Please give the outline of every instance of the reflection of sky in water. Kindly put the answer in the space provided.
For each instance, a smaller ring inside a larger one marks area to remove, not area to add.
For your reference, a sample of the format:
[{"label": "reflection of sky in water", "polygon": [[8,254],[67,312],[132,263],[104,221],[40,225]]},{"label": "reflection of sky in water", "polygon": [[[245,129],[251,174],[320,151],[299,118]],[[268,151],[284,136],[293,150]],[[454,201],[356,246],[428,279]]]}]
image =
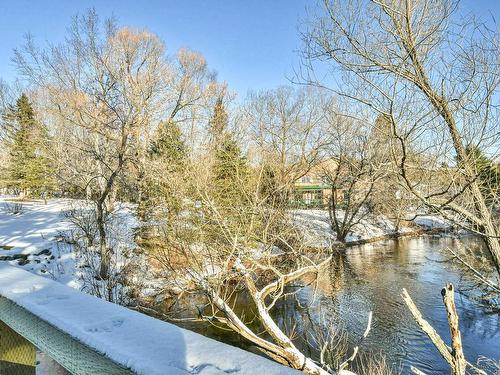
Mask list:
[{"label": "reflection of sky in water", "polygon": [[[449,257],[442,249],[453,246],[455,240],[448,238],[421,237],[352,248],[338,262],[342,263],[336,276],[341,278],[340,290],[336,292],[330,290],[319,298],[313,307],[325,310],[326,305],[337,313],[343,326],[350,332],[353,340],[365,330],[368,311],[372,310],[374,315],[372,329],[363,346],[375,352],[383,352],[391,364],[402,363],[406,374],[410,364],[415,365],[428,374],[438,374],[450,372],[444,361],[425,335],[417,327],[400,296],[402,288],[406,288],[425,317],[445,340],[449,341],[449,331],[447,320],[440,293],[441,289],[448,281],[463,287],[467,286],[467,280],[461,280],[456,268],[451,263],[439,263]],[[466,358],[474,363],[479,355],[500,359],[500,318],[498,314],[489,314],[463,294],[455,294]],[[318,285],[326,285],[325,280]]]},{"label": "reflection of sky in water", "polygon": [[[311,324],[317,327],[342,327],[348,332],[351,345],[356,344],[365,330],[369,311],[373,311],[372,329],[368,337],[362,344],[361,353],[384,354],[388,362],[396,367],[402,366],[404,375],[409,373],[409,366],[414,365],[429,375],[449,373],[449,368],[426,336],[418,327],[400,296],[402,288],[406,288],[426,319],[432,324],[445,341],[449,341],[449,329],[440,291],[446,283],[451,282],[457,287],[466,287],[470,282],[461,279],[457,267],[447,262],[441,262],[449,257],[444,248],[457,246],[453,238],[420,237],[381,242],[348,248],[345,253],[336,257],[335,265],[323,271],[317,283],[317,289],[310,287],[302,289],[294,296],[278,302],[271,312],[280,326],[293,327],[298,337],[312,332]],[[500,314],[489,314],[469,298],[457,293],[455,298],[460,320],[465,356],[471,362],[475,362],[480,355],[500,360]],[[254,351],[251,344],[241,339],[238,335],[206,325],[184,325],[208,336]],[[243,313],[251,321],[252,329],[262,332],[256,321],[250,319],[253,309],[247,298],[240,296],[237,306],[238,313]],[[461,240],[468,245],[478,244],[471,238]],[[297,345],[307,353],[300,340],[296,340]]]}]

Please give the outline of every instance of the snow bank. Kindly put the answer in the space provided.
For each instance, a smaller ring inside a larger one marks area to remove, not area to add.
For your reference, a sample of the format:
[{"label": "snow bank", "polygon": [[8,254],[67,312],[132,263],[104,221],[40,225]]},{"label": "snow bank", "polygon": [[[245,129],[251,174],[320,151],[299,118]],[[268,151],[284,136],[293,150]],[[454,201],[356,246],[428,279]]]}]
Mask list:
[{"label": "snow bank", "polygon": [[[83,285],[82,276],[85,269],[80,267],[85,260],[78,258],[73,247],[61,239],[76,230],[75,226],[67,220],[67,215],[75,210],[88,211],[94,210],[91,202],[73,199],[51,199],[46,202],[40,201],[15,201],[15,203],[22,206],[22,214],[13,214],[5,207],[14,203],[10,197],[2,196],[0,200],[0,260],[42,276],[49,277],[77,289],[82,289]],[[117,203],[114,211],[108,220],[108,238],[110,246],[117,249],[131,249],[136,248],[133,229],[139,225],[133,205]],[[118,252],[114,258],[120,258]]]},{"label": "snow bank", "polygon": [[149,375],[162,374],[202,374],[206,375],[230,373],[241,374],[293,374],[298,372],[282,366],[264,358],[159,320],[80,292],[61,284],[3,263],[0,267],[0,294],[56,327],[69,334],[85,344],[139,374]]},{"label": "snow bank", "polygon": [[7,246],[13,248],[9,250],[3,250],[0,255],[10,255],[18,253],[25,254],[30,254],[38,252],[42,249],[51,247],[53,238],[61,231],[69,229],[69,224],[61,220],[60,213],[69,207],[69,200],[65,199],[50,200],[47,204],[40,202],[27,202],[17,203],[22,205],[24,213],[16,215],[11,214],[5,209],[4,205],[12,204],[4,198],[0,198],[0,246]]},{"label": "snow bank", "polygon": [[[292,217],[296,225],[303,230],[302,232],[307,245],[312,247],[323,248],[330,247],[336,240],[336,236],[330,225],[330,219],[327,211],[323,210],[293,210]],[[395,233],[395,228],[391,221],[383,217],[380,217],[372,221],[363,220],[358,224],[354,226],[346,238],[346,243],[370,239],[388,235]]]},{"label": "snow bank", "polygon": [[22,213],[15,215],[9,212],[6,206],[13,203],[9,201],[9,197],[3,196],[0,200],[0,259],[14,259],[6,260],[9,264],[23,268],[36,274],[57,279],[61,282],[79,289],[80,285],[75,274],[75,256],[71,249],[63,249],[57,240],[61,234],[71,229],[70,223],[66,222],[63,216],[64,212],[70,208],[72,200],[66,199],[51,199],[46,204],[42,201],[15,202],[22,205]]},{"label": "snow bank", "polygon": [[452,223],[442,218],[434,216],[427,215],[425,216],[417,216],[413,221],[418,225],[424,228],[429,229],[446,229],[452,226]]},{"label": "snow bank", "polygon": [[[329,248],[336,240],[336,234],[331,228],[328,212],[324,210],[294,210],[291,214],[294,222],[301,230],[307,246],[318,248]],[[382,216],[377,217],[359,221],[361,222],[354,226],[346,238],[347,243],[360,241],[364,241],[391,235],[396,233],[394,224],[388,219]],[[452,223],[439,217],[430,215],[422,215],[409,219],[418,226],[424,229],[439,229],[441,230],[451,228]],[[399,228],[398,234],[406,234],[416,231],[412,228],[403,226]]]}]

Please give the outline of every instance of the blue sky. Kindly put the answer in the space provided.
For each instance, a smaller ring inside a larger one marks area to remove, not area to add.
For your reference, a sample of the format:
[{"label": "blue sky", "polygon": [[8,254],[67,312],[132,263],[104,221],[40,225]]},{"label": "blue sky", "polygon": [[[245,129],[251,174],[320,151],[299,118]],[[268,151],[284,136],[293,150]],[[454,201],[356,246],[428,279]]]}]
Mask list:
[{"label": "blue sky", "polygon": [[48,1],[2,0],[0,4],[0,77],[9,82],[16,76],[16,71],[10,60],[12,56],[12,49],[23,44],[23,35],[29,31],[38,43],[42,43],[46,40],[55,42],[62,39],[72,16],[93,6],[102,17],[115,15],[120,25],[144,28],[156,33],[165,41],[168,50],[171,54],[181,47],[188,47],[202,52],[212,69],[217,71],[220,80],[226,80],[232,88],[243,94],[250,88],[259,89],[287,83],[286,76],[293,72],[292,66],[298,61],[294,52],[300,45],[297,30],[299,18],[305,15],[307,0],[279,1],[233,1],[229,0],[201,1],[128,1],[121,0],[103,1]]},{"label": "blue sky", "polygon": [[[29,31],[39,43],[61,41],[73,15],[94,7],[103,18],[114,14],[120,25],[147,29],[158,34],[165,42],[170,53],[181,47],[188,47],[202,52],[207,59],[210,67],[218,72],[219,79],[227,81],[231,88],[244,95],[249,89],[271,88],[286,83],[299,63],[296,51],[300,46],[300,40],[297,32],[300,19],[306,17],[306,8],[315,6],[315,0],[183,0],[152,0],[148,1],[114,0],[101,1],[81,0],[77,1],[61,0],[42,1],[12,0],[0,0],[0,78],[10,82],[16,77],[16,70],[10,61],[13,49],[23,44],[23,35]],[[500,17],[500,0],[465,0],[463,4],[465,10],[488,16],[488,10],[496,17]]]}]

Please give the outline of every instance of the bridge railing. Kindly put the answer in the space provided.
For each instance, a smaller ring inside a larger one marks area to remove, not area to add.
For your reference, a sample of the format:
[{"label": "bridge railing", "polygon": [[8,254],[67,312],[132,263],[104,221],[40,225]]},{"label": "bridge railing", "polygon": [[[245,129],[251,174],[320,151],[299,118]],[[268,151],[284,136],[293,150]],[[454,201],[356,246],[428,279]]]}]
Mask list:
[{"label": "bridge railing", "polygon": [[[78,375],[109,374],[133,374],[152,375],[197,373],[211,373],[255,374],[262,373],[271,375],[299,373],[264,358],[142,314],[83,293],[51,280],[8,265],[0,265],[0,374],[5,375],[34,374],[35,356],[35,347],[49,356],[72,374]],[[10,373],[6,364],[16,365],[16,371]]]},{"label": "bridge railing", "polygon": [[0,347],[5,354],[0,359],[5,362],[15,364],[12,374],[16,374],[21,370],[27,374],[35,374],[36,358],[35,353],[36,349],[44,352],[72,374],[100,375],[105,374],[133,374],[133,372],[79,341],[70,335],[52,325],[15,303],[4,297],[0,297],[0,320],[3,324],[5,335],[0,336]]}]

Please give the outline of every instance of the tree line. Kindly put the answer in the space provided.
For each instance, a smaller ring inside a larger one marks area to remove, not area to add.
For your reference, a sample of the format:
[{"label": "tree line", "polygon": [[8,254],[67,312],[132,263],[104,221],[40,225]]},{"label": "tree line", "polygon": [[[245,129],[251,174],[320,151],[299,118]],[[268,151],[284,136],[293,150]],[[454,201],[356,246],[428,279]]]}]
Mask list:
[{"label": "tree line", "polygon": [[[28,197],[64,196],[92,201],[93,229],[84,248],[100,259],[93,278],[103,281],[101,296],[113,301],[113,283],[105,283],[118,272],[112,256],[115,250],[109,236],[109,220],[117,202],[134,202],[143,224],[139,237],[156,241],[147,254],[157,262],[171,284],[190,292],[197,289],[207,301],[197,317],[236,331],[276,361],[315,375],[346,368],[348,359],[327,360],[323,353],[335,343],[326,337],[318,361],[300,351],[288,333],[273,320],[270,310],[289,292],[286,287],[307,275],[316,275],[331,259],[331,253],[311,255],[305,247],[300,228],[295,226],[289,212],[296,181],[320,165],[324,183],[330,188],[327,208],[332,228],[341,242],[363,219],[385,216],[397,227],[417,214],[436,214],[483,238],[491,256],[490,265],[500,271],[499,194],[500,183],[498,113],[495,94],[498,84],[498,35],[487,29],[477,35],[480,25],[464,24],[467,33],[458,36],[448,21],[458,14],[452,1],[371,2],[325,0],[303,28],[303,68],[295,77],[303,86],[288,86],[252,93],[237,103],[229,85],[220,81],[199,52],[183,49],[169,55],[163,41],[152,32],[117,26],[112,20],[101,21],[94,10],[75,18],[62,45],[39,48],[31,37],[14,54],[14,61],[27,85],[23,94],[15,98],[3,87],[1,187]],[[233,306],[234,290],[244,290],[252,300],[267,338],[251,330],[245,319]],[[345,84],[333,87],[316,79],[315,71],[323,64],[335,70]]]}]

